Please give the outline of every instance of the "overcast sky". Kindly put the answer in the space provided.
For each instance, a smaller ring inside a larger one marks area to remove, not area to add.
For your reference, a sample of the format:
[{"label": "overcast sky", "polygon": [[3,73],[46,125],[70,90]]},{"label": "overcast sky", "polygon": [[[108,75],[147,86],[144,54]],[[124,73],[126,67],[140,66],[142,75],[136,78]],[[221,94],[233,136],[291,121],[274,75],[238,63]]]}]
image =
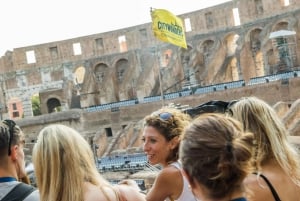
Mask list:
[{"label": "overcast sky", "polygon": [[12,50],[16,48],[63,40],[83,36],[100,33],[151,22],[150,11],[150,7],[164,9],[166,9],[176,15],[182,14],[223,3],[232,0],[2,0],[0,3],[0,34],[0,56],[3,56],[7,50]]}]

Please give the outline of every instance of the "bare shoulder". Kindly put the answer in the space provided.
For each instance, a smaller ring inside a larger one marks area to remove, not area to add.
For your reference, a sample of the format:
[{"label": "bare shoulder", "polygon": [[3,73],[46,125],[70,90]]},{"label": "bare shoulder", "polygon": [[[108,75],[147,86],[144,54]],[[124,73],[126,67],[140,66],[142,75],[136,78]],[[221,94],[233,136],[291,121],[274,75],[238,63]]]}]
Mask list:
[{"label": "bare shoulder", "polygon": [[[107,197],[108,196],[110,200],[111,201],[117,201],[117,199],[115,195],[113,190],[111,188],[107,187],[103,187],[101,191],[100,187],[99,187],[88,182],[85,182],[84,185],[84,191],[85,189],[84,197],[84,201],[109,201],[107,198]],[[106,197],[105,194],[106,194],[107,195],[107,196]],[[106,193],[104,194],[104,191]]]},{"label": "bare shoulder", "polygon": [[253,174],[250,174],[245,178],[243,183],[245,184],[243,185],[250,186],[258,184],[257,183],[257,179],[258,179],[257,175]]},{"label": "bare shoulder", "polygon": [[161,171],[158,175],[158,177],[168,180],[174,181],[175,180],[179,178],[180,180],[181,178],[181,170],[173,166],[169,166],[167,167],[162,170]]},{"label": "bare shoulder", "polygon": [[176,198],[181,194],[183,186],[183,176],[180,169],[177,168],[173,166],[168,166],[163,169],[158,175],[151,189],[147,194],[147,200],[161,200],[171,196]]},{"label": "bare shoulder", "polygon": [[274,199],[270,190],[268,186],[264,180],[259,176],[254,174],[251,174],[247,176],[243,183],[244,183],[246,190],[247,191],[249,200],[254,201],[260,201],[262,200],[267,201],[274,200]]},{"label": "bare shoulder", "polygon": [[263,180],[258,176],[254,174],[249,174],[245,179],[243,183],[244,183],[246,190],[246,191],[248,194],[248,198],[252,198],[250,199],[251,201],[266,200],[264,199],[269,200],[264,196],[266,195],[265,191],[267,187],[266,186]]},{"label": "bare shoulder", "polygon": [[156,182],[157,187],[161,187],[163,188],[167,187],[168,191],[173,191],[172,194],[175,192],[181,191],[181,190],[183,183],[183,176],[180,169],[177,168],[173,166],[169,166],[160,171],[162,172],[160,172],[158,175],[155,184]]}]

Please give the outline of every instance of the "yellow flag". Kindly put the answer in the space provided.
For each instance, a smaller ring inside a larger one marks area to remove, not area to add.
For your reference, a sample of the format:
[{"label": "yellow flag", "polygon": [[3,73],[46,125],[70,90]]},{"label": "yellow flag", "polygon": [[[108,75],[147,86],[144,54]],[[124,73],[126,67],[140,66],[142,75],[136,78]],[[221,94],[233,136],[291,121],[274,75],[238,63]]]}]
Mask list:
[{"label": "yellow flag", "polygon": [[177,46],[184,47],[182,48],[187,48],[183,24],[181,18],[177,17],[168,11],[163,9],[156,9],[151,12],[152,22],[152,27],[155,37],[165,42],[168,42]]}]

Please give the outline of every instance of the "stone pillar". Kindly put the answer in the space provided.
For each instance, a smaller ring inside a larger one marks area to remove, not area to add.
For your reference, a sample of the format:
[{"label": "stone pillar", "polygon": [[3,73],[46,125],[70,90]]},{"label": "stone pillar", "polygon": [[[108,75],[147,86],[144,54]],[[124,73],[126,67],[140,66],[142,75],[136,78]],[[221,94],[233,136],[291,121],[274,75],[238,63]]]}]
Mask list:
[{"label": "stone pillar", "polygon": [[32,117],[33,115],[32,105],[31,101],[31,97],[29,96],[22,100],[23,108],[23,114],[24,118],[27,117]]}]

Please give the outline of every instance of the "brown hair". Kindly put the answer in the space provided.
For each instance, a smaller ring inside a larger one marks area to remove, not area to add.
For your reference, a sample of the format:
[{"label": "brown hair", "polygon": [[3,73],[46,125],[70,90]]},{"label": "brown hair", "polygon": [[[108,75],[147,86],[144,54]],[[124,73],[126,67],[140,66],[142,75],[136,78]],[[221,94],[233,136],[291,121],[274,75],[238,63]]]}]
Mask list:
[{"label": "brown hair", "polygon": [[[181,140],[185,127],[188,125],[191,119],[190,116],[184,113],[181,110],[173,108],[165,107],[157,111],[156,111],[149,115],[144,118],[144,127],[146,126],[150,126],[154,128],[168,141],[172,140],[173,138],[178,136],[180,141]],[[177,161],[179,157],[178,155],[179,149],[179,145],[177,146],[169,156],[167,160],[167,162]],[[163,118],[162,114],[167,114],[166,118]]]},{"label": "brown hair", "polygon": [[241,125],[237,120],[222,114],[217,114],[207,113],[200,116],[194,120],[186,130],[180,146],[180,157],[184,169],[192,179],[192,182],[196,181],[204,186],[208,189],[209,194],[208,196],[213,199],[220,199],[232,194],[236,188],[242,188],[242,181],[251,171],[251,162],[253,139],[253,133],[243,133]]},{"label": "brown hair", "polygon": [[[4,120],[0,122],[0,158],[7,155],[8,154],[8,150],[9,142],[10,137],[12,137],[11,142],[10,146],[18,144],[20,142],[20,138],[23,133],[22,132],[19,126],[12,120]],[[11,135],[12,132],[12,136]]]}]

